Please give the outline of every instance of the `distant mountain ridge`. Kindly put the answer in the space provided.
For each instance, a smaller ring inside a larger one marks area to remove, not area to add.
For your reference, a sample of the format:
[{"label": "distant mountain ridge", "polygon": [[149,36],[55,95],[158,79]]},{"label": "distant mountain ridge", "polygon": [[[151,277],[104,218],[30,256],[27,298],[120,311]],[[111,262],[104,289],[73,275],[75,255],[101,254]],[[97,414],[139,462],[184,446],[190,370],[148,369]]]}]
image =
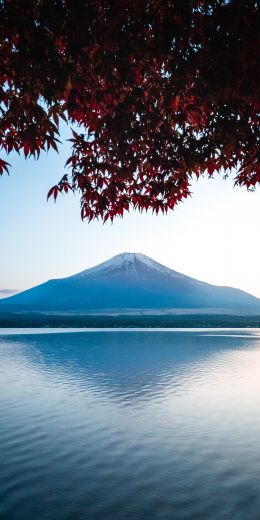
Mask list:
[{"label": "distant mountain ridge", "polygon": [[160,310],[164,313],[176,309],[190,309],[194,312],[198,309],[210,309],[232,311],[260,313],[260,299],[238,289],[216,286],[197,280],[166,267],[147,256],[139,253],[122,253],[96,266],[69,277],[61,279],[52,280],[0,301],[0,311],[17,312],[23,311],[30,312],[68,312],[77,313],[98,311],[100,313],[116,309],[122,313],[136,310],[149,309],[151,313]]}]

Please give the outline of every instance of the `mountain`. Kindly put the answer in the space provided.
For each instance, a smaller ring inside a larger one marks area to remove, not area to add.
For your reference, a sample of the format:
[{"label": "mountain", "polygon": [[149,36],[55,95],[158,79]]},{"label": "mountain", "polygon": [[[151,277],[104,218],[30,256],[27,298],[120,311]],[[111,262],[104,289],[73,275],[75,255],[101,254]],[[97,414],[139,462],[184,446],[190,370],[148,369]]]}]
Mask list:
[{"label": "mountain", "polygon": [[89,313],[94,312],[105,313],[116,310],[121,313],[148,310],[150,314],[159,310],[164,313],[180,309],[188,309],[192,312],[207,310],[231,312],[229,311],[260,313],[260,299],[240,290],[228,287],[222,287],[211,285],[184,275],[160,264],[143,254],[129,253],[122,253],[103,263],[67,278],[50,280],[38,286],[0,301],[0,311],[17,312],[21,311]]}]

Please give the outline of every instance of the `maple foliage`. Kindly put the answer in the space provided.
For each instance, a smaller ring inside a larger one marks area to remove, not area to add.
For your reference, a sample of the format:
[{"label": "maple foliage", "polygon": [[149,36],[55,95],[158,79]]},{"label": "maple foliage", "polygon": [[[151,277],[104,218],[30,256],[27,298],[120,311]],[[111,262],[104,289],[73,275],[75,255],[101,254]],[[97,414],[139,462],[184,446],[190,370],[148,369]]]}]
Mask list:
[{"label": "maple foliage", "polygon": [[[25,156],[38,156],[51,147],[58,151],[60,117],[80,129],[72,132],[72,153],[67,162],[68,173],[49,192],[49,196],[72,190],[81,192],[81,215],[89,220],[100,216],[104,221],[122,214],[131,207],[166,212],[189,195],[191,177],[236,169],[236,183],[252,189],[260,182],[259,149],[259,3],[251,0],[83,0],[3,0],[0,5],[0,145],[6,153],[23,150]],[[8,170],[8,162],[0,159],[0,174]]]}]

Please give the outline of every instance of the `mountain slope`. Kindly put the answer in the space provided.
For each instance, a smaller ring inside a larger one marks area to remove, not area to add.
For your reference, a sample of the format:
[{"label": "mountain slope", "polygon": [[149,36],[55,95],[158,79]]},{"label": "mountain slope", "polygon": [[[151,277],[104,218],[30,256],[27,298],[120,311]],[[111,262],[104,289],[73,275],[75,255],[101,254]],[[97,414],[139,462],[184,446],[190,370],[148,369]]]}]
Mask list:
[{"label": "mountain slope", "polygon": [[240,290],[227,287],[221,287],[208,284],[184,275],[168,268],[142,254],[128,253],[122,253],[103,263],[67,278],[52,280],[16,295],[0,301],[0,311],[7,311],[68,311],[72,312],[115,309],[170,309],[178,308],[203,309],[213,308],[256,311],[260,312],[260,299]]}]

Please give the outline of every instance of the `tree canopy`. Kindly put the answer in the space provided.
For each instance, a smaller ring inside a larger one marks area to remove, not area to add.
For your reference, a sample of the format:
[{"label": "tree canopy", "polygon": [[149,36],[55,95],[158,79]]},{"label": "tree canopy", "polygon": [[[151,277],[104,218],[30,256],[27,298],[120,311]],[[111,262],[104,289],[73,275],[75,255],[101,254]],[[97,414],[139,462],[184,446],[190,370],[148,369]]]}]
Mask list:
[{"label": "tree canopy", "polygon": [[[259,1],[249,0],[1,0],[0,5],[0,145],[6,153],[23,151],[25,156],[39,157],[41,151],[59,147],[59,119],[64,119],[78,130],[72,130],[72,152],[67,161],[67,172],[58,184],[50,189],[49,194],[56,198],[59,192],[77,191],[81,193],[81,218],[112,219],[131,207],[166,212],[189,195],[191,177],[236,169],[235,183],[253,189],[260,180],[259,151],[259,26]],[[0,159],[0,173],[8,170],[9,163]]]}]

